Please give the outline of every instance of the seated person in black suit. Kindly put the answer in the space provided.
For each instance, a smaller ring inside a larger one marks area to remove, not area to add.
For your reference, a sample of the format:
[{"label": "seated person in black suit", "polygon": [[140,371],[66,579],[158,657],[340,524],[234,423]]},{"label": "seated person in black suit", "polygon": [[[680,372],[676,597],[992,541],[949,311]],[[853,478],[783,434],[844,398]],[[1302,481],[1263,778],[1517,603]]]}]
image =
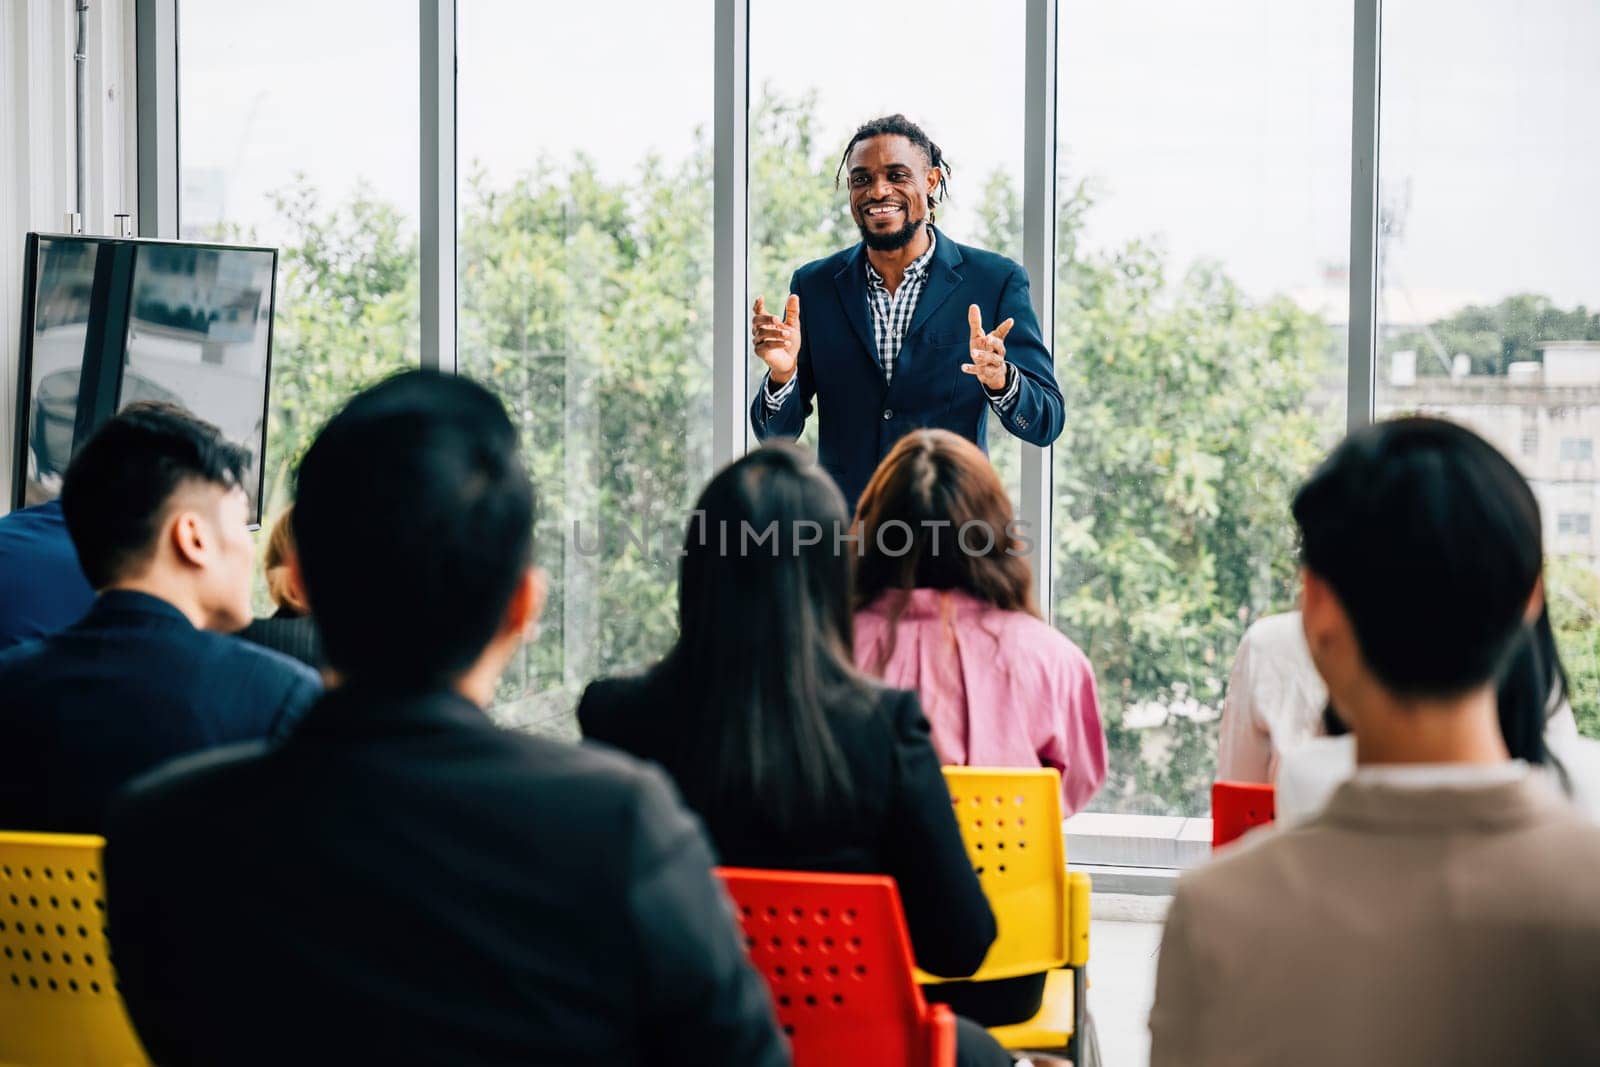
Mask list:
[{"label": "seated person in black suit", "polygon": [[287,654],[316,670],[322,666],[320,640],[300,583],[295,555],[290,508],[283,511],[272,526],[263,560],[263,567],[268,593],[275,605],[275,611],[270,617],[254,619],[239,635],[242,639]]},{"label": "seated person in black suit", "polygon": [[[849,531],[843,496],[807,451],[776,442],[750,453],[719,473],[702,494],[688,528],[680,574],[678,641],[662,661],[642,676],[598,681],[587,687],[579,708],[582,733],[663,765],[706,824],[723,863],[737,867],[888,874],[897,881],[917,964],[945,978],[969,975],[981,964],[996,934],[995,920],[965,851],[928,726],[915,693],[885,687],[856,670],[852,657],[851,548],[835,536]],[[962,1063],[1011,1062],[983,1030],[963,1019],[959,1036]]]},{"label": "seated person in black suit", "polygon": [[109,799],[131,778],[181,754],[282,732],[321,690],[316,674],[285,657],[226,637],[249,621],[252,551],[243,478],[249,464],[248,452],[224,439],[216,428],[170,406],[141,404],[116,415],[77,453],[65,476],[60,504],[84,574],[98,594],[84,618],[55,634],[0,653],[0,828],[99,834]]},{"label": "seated person in black suit", "polygon": [[57,499],[0,515],[0,651],[55,633],[82,617],[95,597],[83,575]]},{"label": "seated person in black suit", "polygon": [[339,681],[281,745],[256,744],[185,760],[136,783],[114,810],[106,859],[112,945],[129,1013],[152,1059],[162,1064],[414,1063],[468,1065],[610,1063],[783,1065],[789,1058],[763,982],[751,968],[699,823],[683,807],[663,774],[617,754],[496,728],[485,712],[501,672],[535,624],[544,596],[544,575],[533,567],[534,500],[511,421],[491,393],[463,378],[415,372],[390,379],[355,398],[320,434],[300,466],[294,524],[303,584],[319,620],[329,670]]}]

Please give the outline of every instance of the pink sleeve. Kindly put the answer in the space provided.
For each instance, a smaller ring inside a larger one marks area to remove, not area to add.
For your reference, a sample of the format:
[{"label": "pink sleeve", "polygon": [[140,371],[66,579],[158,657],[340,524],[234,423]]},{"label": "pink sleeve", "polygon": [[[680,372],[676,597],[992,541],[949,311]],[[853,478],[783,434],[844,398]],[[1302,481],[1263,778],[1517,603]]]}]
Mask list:
[{"label": "pink sleeve", "polygon": [[1041,764],[1061,770],[1063,814],[1066,818],[1081,809],[1105,781],[1107,764],[1106,741],[1098,703],[1095,677],[1091,666],[1080,650],[1072,645],[1070,657],[1063,663],[1057,679],[1055,708],[1045,741],[1038,754]]},{"label": "pink sleeve", "polygon": [[882,629],[879,618],[869,611],[860,611],[854,614],[853,627],[853,651],[855,663],[858,669],[867,674],[877,675],[876,664],[878,645]]}]

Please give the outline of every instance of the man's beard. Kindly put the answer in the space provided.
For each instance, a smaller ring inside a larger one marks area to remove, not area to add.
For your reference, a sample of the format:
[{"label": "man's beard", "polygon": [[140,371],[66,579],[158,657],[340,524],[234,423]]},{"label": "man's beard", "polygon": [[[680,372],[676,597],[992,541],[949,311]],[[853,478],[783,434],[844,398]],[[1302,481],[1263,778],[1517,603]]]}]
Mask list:
[{"label": "man's beard", "polygon": [[858,228],[863,240],[870,249],[882,252],[890,252],[897,251],[907,246],[915,237],[925,220],[920,218],[909,220],[900,230],[885,234],[870,233],[864,221],[858,221]]}]

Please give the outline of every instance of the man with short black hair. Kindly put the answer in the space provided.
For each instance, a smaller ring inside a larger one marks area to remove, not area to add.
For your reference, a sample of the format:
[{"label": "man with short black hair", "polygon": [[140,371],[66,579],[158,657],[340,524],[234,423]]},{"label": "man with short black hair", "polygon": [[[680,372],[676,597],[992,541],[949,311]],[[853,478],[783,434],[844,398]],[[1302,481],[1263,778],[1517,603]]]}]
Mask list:
[{"label": "man with short black hair", "polygon": [[1409,417],[1365,428],[1347,437],[1296,496],[1293,509],[1303,545],[1302,623],[1313,662],[1356,740],[1357,770],[1316,819],[1288,831],[1262,831],[1179,882],[1164,932],[1152,1026],[1152,1065],[1363,1065],[1600,1063],[1600,835],[1541,772],[1509,757],[1497,714],[1495,682],[1543,602],[1540,515],[1533,493],[1508,460],[1471,431],[1441,420]]},{"label": "man with short black hair", "polygon": [[65,474],[60,505],[84,575],[98,594],[86,615],[67,629],[0,654],[0,827],[22,830],[99,833],[110,796],[132,777],[178,755],[283,732],[321,690],[317,675],[290,659],[226,636],[249,623],[253,551],[243,479],[249,456],[212,426],[174,407],[141,403],[115,416],[84,445]]},{"label": "man with short black hair", "polygon": [[465,379],[413,371],[358,395],[321,433],[301,464],[293,521],[300,573],[336,684],[286,740],[187,759],[136,784],[113,815],[107,865],[111,934],[126,1003],[146,1048],[160,1064],[331,1062],[473,1064],[662,1063],[781,1065],[789,1059],[764,985],[749,966],[701,829],[661,773],[618,754],[499,729],[485,715],[499,675],[537,621],[546,584],[533,562],[534,500],[512,423],[491,393]]}]

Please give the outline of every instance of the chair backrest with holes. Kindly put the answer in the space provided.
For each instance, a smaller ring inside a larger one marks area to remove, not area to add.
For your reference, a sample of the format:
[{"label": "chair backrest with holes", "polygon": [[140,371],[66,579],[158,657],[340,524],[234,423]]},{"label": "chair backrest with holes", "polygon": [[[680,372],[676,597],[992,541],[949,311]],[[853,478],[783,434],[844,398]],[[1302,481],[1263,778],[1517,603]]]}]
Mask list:
[{"label": "chair backrest with holes", "polygon": [[996,919],[997,937],[974,979],[983,980],[1006,978],[1058,968],[1069,962],[1071,933],[1067,873],[1062,832],[1059,772],[1052,768],[1024,769],[945,767],[944,775],[966,848]]},{"label": "chair backrest with holes", "polygon": [[737,906],[751,960],[769,984],[779,1022],[791,1041],[796,1067],[845,1063],[880,1063],[950,1067],[954,1062],[955,1020],[946,1005],[927,1005],[914,980],[910,943],[894,881],[888,877],[724,868],[718,871]]},{"label": "chair backrest with holes", "polygon": [[1212,800],[1213,848],[1229,843],[1255,827],[1272,823],[1275,818],[1275,788],[1272,784],[1218,781],[1212,786]]},{"label": "chair backrest with holes", "polygon": [[146,1064],[146,1059],[125,1012],[108,956],[101,861],[103,838],[91,836],[0,832],[0,1064],[50,1064],[107,1065]]}]

